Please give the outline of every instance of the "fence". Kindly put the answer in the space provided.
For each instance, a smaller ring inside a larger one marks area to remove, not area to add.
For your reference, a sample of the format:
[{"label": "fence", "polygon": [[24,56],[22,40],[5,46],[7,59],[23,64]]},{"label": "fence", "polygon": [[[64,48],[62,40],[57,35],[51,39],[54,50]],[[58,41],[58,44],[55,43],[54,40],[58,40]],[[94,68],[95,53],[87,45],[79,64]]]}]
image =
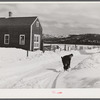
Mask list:
[{"label": "fence", "polygon": [[46,51],[54,51],[54,53],[56,49],[59,49],[60,51],[63,50],[67,51],[76,50],[82,50],[89,49],[100,48],[100,46],[92,45],[77,45],[63,44],[47,44],[49,45],[44,45],[43,50]]}]

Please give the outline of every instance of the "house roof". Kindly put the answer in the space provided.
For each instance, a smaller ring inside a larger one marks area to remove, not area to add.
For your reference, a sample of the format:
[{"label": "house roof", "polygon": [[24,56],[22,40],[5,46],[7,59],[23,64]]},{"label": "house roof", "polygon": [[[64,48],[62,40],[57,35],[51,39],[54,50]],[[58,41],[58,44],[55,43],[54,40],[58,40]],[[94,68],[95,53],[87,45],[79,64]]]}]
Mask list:
[{"label": "house roof", "polygon": [[9,18],[0,18],[0,26],[8,26],[9,25],[11,26],[14,25],[12,26],[17,25],[30,25],[34,22],[37,17],[13,17]]}]

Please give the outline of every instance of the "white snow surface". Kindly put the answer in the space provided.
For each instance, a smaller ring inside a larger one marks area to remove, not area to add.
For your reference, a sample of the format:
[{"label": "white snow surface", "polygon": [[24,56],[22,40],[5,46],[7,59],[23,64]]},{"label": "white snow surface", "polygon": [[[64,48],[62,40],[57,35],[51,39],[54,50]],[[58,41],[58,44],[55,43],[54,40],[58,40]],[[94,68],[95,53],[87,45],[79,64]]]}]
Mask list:
[{"label": "white snow surface", "polygon": [[[27,51],[21,49],[11,48],[0,48],[0,87],[1,89],[5,89],[20,88],[18,89],[25,88],[67,88],[93,88],[100,87],[100,57],[99,48],[97,52],[97,50],[91,50],[91,53],[86,51],[62,51],[56,50],[55,52],[51,51],[47,51],[43,53],[44,52],[40,51],[29,52],[29,57],[25,56],[27,55]],[[61,59],[62,56],[69,54],[71,54],[72,52],[74,56],[72,58],[71,63],[71,67],[68,71],[64,71],[63,69],[63,65]]]}]

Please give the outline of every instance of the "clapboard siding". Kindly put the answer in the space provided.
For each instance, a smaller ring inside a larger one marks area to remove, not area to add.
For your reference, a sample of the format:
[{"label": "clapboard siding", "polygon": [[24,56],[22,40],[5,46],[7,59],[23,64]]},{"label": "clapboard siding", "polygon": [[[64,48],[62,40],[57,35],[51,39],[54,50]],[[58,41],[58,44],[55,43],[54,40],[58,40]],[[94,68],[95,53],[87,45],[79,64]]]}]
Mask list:
[{"label": "clapboard siding", "polygon": [[[3,47],[12,47],[25,49],[29,50],[30,48],[30,26],[26,26],[16,25],[18,26],[14,25],[16,26],[8,26],[10,27],[6,26],[2,26],[4,27],[0,26],[0,46]],[[21,34],[25,34],[25,45],[19,45],[19,38]],[[10,36],[10,40],[9,44],[4,44],[4,36],[5,34],[9,34]]]},{"label": "clapboard siding", "polygon": [[[34,24],[32,25],[32,50],[34,50],[33,48],[34,48],[34,34],[39,34],[40,35],[40,48],[37,49],[39,49],[42,50],[41,46],[42,44],[41,43],[42,41],[41,41],[42,40],[42,28],[39,20],[37,19]],[[39,27],[36,27],[36,23],[37,21],[39,22]],[[35,50],[36,50],[36,49]]]},{"label": "clapboard siding", "polygon": [[[41,45],[39,46],[42,47],[44,46],[41,44],[42,35],[42,28],[40,22],[39,22],[39,26],[37,29],[36,24],[36,20],[39,21],[38,18],[36,17],[14,17],[10,18],[1,18],[0,21],[0,47],[10,47],[19,48],[27,50],[29,50],[33,51],[34,49],[33,50],[34,46],[34,34],[40,34],[40,43]],[[10,40],[9,44],[4,44],[4,36],[5,34],[9,34],[10,38]],[[20,36],[21,35],[25,35],[25,45],[21,45],[19,44]],[[31,32],[32,29],[32,33]],[[32,34],[32,36],[30,35]],[[38,48],[40,49],[42,48]],[[32,38],[32,41],[31,39]],[[33,47],[30,47],[31,46]]]}]

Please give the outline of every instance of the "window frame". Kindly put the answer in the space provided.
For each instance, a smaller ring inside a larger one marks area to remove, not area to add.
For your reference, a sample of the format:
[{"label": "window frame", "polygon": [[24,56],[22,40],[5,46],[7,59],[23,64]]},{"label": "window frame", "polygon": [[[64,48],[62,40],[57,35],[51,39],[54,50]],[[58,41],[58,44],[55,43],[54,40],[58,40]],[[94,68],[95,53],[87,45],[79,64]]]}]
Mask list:
[{"label": "window frame", "polygon": [[39,27],[39,21],[36,21],[36,27]]},{"label": "window frame", "polygon": [[[10,35],[8,34],[4,34],[4,44],[9,44],[10,42]],[[8,42],[6,42],[7,38],[6,40],[6,35],[8,38]]]},{"label": "window frame", "polygon": [[[25,34],[20,34],[19,39],[19,45],[25,45],[25,38]],[[23,36],[24,38],[24,44],[22,44],[21,40],[21,36]]]},{"label": "window frame", "polygon": [[40,47],[40,35],[38,34],[34,34],[34,49],[39,49]]}]

